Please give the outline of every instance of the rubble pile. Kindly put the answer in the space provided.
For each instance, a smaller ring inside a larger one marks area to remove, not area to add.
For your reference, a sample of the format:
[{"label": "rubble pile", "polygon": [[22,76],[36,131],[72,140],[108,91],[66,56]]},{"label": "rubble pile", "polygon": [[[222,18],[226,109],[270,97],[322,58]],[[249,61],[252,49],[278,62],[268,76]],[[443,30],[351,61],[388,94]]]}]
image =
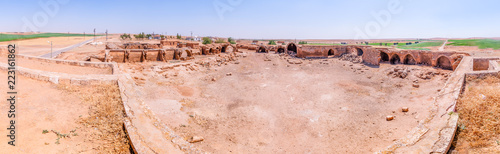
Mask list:
[{"label": "rubble pile", "polygon": [[447,79],[449,77],[450,73],[440,71],[440,70],[414,68],[410,68],[402,66],[397,66],[393,68],[392,68],[387,71],[387,75],[392,77],[395,78],[407,79],[411,75],[419,79],[426,80],[428,80],[433,78],[436,76],[443,76],[444,79]]},{"label": "rubble pile", "polygon": [[362,57],[360,56],[358,56],[354,54],[343,54],[340,58],[340,60],[347,61],[349,61],[353,63],[361,63],[362,61]]}]

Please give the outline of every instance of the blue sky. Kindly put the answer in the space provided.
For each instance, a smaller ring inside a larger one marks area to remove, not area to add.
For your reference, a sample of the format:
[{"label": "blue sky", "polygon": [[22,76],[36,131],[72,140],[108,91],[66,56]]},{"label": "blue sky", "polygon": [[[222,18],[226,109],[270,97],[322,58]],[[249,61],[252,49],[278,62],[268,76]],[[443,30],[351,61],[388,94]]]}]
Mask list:
[{"label": "blue sky", "polygon": [[[140,1],[124,0],[13,0],[0,0],[0,20],[2,20],[0,31],[12,32],[26,29],[30,31],[27,25],[35,25],[34,16],[38,23],[34,29],[44,32],[60,32],[91,33],[95,27],[99,33],[108,29],[110,33],[136,33],[140,32],[190,35],[191,30],[196,36],[216,36],[240,38],[273,39],[343,39],[366,38],[374,39],[381,38],[418,38],[447,37],[451,38],[462,37],[500,37],[500,1],[488,0],[477,1],[449,0],[353,0],[346,1],[330,0],[182,0],[144,0]],[[389,13],[390,20],[380,12]],[[49,8],[50,13],[43,9]],[[381,21],[377,20],[377,13]]]}]

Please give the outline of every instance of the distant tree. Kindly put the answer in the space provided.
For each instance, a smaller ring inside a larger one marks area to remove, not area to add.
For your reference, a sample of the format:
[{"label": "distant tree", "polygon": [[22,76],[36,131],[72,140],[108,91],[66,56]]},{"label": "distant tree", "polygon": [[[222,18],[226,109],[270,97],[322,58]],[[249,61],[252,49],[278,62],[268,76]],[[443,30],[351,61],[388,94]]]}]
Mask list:
[{"label": "distant tree", "polygon": [[276,45],[276,42],[274,40],[270,40],[268,44],[269,45]]},{"label": "distant tree", "polygon": [[149,39],[153,36],[151,34],[147,34],[145,37],[145,38]]},{"label": "distant tree", "polygon": [[165,35],[160,35],[161,40],[162,39],[165,39]]},{"label": "distant tree", "polygon": [[298,45],[299,44],[308,44],[308,42],[304,41],[299,41]]},{"label": "distant tree", "polygon": [[212,44],[212,40],[208,37],[203,37],[202,40],[203,40],[202,44]]},{"label": "distant tree", "polygon": [[234,41],[232,37],[229,37],[228,39],[228,43],[229,42],[232,44],[236,44],[235,39]]},{"label": "distant tree", "polygon": [[182,39],[182,36],[181,35],[177,33],[177,37],[176,35],[177,39]]},{"label": "distant tree", "polygon": [[142,39],[146,38],[146,36],[144,32],[140,33],[136,35],[133,36],[137,39]]},{"label": "distant tree", "polygon": [[130,39],[131,39],[131,38],[130,34],[123,33],[125,34],[120,35],[120,38],[123,40],[128,39],[126,38]]}]

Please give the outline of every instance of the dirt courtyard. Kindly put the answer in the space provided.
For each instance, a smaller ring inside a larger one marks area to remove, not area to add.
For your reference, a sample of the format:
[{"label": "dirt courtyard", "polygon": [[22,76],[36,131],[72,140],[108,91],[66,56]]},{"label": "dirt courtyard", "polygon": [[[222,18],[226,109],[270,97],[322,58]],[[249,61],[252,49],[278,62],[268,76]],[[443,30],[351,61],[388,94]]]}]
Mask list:
[{"label": "dirt courtyard", "polygon": [[[142,94],[143,100],[162,121],[187,140],[194,136],[201,136],[205,140],[201,142],[193,143],[197,148],[207,152],[222,153],[242,152],[255,153],[307,153],[311,152],[342,153],[364,153],[375,152],[384,148],[407,133],[428,115],[428,110],[438,90],[443,86],[445,78],[438,76],[430,80],[420,80],[418,89],[412,86],[414,76],[403,79],[390,77],[385,71],[393,69],[399,65],[382,64],[378,69],[337,59],[311,60],[302,60],[303,64],[289,64],[285,58],[291,58],[274,54],[263,54],[248,52],[248,56],[226,65],[211,67],[204,67],[197,65],[187,65],[165,69],[155,69],[156,66],[171,65],[162,63],[120,64],[135,80]],[[430,67],[405,65],[410,68],[421,68],[436,70]],[[385,121],[387,115],[395,115],[395,121]],[[401,112],[401,107],[409,107],[410,111],[406,113]],[[217,58],[209,55],[208,60]],[[448,73],[452,71],[437,70]]]}]

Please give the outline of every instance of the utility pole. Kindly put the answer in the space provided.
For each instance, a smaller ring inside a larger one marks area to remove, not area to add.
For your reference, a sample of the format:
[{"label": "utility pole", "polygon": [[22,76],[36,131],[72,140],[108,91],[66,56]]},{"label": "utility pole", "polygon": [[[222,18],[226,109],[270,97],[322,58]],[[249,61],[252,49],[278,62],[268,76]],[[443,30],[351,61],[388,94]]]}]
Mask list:
[{"label": "utility pole", "polygon": [[108,30],[106,28],[106,43],[108,40]]},{"label": "utility pole", "polygon": [[191,30],[191,40],[194,40],[193,36],[193,32]]},{"label": "utility pole", "polygon": [[96,29],[94,27],[94,43],[96,41],[96,37],[95,32],[96,34]]}]

